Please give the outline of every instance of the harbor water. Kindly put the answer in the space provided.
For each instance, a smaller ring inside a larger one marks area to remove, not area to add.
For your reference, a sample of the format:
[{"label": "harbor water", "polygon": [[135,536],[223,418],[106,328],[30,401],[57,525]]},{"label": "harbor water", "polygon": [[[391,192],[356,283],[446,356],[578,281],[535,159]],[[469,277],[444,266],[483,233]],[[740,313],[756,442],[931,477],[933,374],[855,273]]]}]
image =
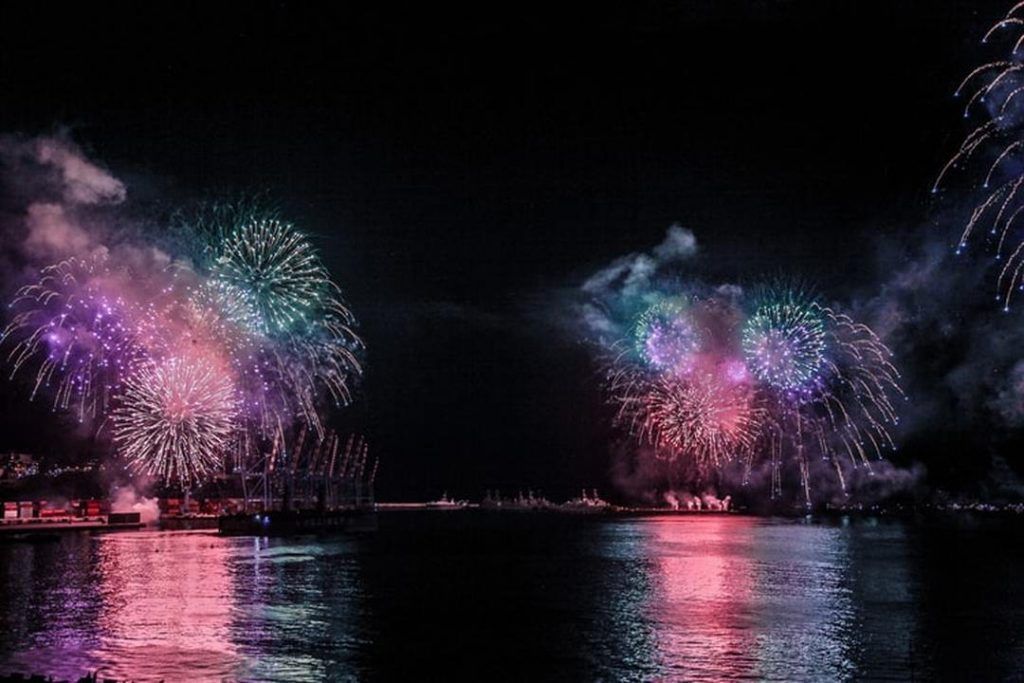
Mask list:
[{"label": "harbor water", "polygon": [[0,674],[19,672],[71,677],[98,670],[106,677],[142,680],[371,680],[451,677],[484,680],[930,680],[1000,680],[1020,678],[1024,669],[1024,603],[1018,587],[1024,572],[1024,553],[1018,540],[1024,524],[1013,518],[964,515],[939,519],[766,519],[726,514],[627,518],[536,513],[435,512],[382,513],[376,533],[294,538],[219,537],[215,532],[74,533],[44,542],[6,542],[0,545]]}]

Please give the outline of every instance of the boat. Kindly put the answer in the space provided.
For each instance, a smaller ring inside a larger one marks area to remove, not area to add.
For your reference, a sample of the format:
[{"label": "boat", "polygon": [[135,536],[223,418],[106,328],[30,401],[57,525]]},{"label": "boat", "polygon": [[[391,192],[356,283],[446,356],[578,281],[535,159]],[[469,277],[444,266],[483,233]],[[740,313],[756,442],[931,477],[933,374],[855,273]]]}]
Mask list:
[{"label": "boat", "polygon": [[462,500],[456,500],[449,498],[446,491],[439,500],[430,501],[425,504],[425,507],[429,509],[442,510],[453,510],[466,508],[468,505],[468,501]]},{"label": "boat", "polygon": [[520,491],[516,497],[504,505],[503,509],[526,511],[532,511],[547,510],[554,507],[550,501],[541,496],[535,496],[532,490],[529,490],[526,496]]},{"label": "boat", "polygon": [[487,490],[484,498],[480,504],[480,509],[498,510],[503,507],[503,501],[500,494],[497,490],[492,493],[491,490]]},{"label": "boat", "polygon": [[590,514],[611,512],[613,508],[610,503],[600,498],[595,488],[590,495],[583,489],[580,497],[573,499],[562,504],[558,509],[565,512],[580,514]]}]

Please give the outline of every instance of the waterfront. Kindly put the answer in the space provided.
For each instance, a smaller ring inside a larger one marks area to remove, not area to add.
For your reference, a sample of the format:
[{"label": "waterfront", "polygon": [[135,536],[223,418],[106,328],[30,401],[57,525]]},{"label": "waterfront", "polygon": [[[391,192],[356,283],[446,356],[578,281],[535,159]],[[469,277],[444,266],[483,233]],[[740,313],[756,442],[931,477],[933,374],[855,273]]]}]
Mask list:
[{"label": "waterfront", "polygon": [[1024,614],[1016,587],[1024,556],[1015,541],[1023,525],[1014,518],[965,515],[926,522],[866,519],[815,522],[722,515],[607,519],[540,514],[435,513],[382,514],[378,533],[318,539],[223,538],[213,533],[143,531],[101,535],[71,534],[52,542],[0,544],[3,598],[0,602],[0,672],[31,671],[70,677],[101,668],[106,676],[176,680],[359,680],[440,675],[512,680],[926,679],[939,673],[952,679],[1006,679],[1024,666],[1024,644],[1016,628]]}]

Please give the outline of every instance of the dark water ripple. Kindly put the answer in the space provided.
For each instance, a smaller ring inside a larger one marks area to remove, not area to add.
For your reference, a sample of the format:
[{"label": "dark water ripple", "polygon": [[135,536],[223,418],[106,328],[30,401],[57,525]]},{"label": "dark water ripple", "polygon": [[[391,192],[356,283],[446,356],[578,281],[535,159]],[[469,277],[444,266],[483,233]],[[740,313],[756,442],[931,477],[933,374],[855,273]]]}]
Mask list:
[{"label": "dark water ripple", "polygon": [[1024,598],[1017,586],[1024,567],[1019,521],[965,518],[925,522],[862,520],[830,523],[713,516],[605,520],[528,514],[401,513],[382,516],[380,532],[369,536],[289,539],[221,538],[214,534],[149,532],[68,536],[55,543],[0,544],[0,671],[31,671],[69,677],[93,670],[138,680],[376,680],[443,676],[500,680],[1019,680],[1024,678]]}]

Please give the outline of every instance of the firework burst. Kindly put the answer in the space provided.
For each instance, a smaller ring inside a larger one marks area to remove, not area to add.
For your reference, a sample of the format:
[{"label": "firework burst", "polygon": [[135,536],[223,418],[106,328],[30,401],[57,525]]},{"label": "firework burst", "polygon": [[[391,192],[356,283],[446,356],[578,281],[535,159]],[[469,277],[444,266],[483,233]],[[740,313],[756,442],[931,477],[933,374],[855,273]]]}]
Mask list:
[{"label": "firework burst", "polygon": [[252,312],[250,323],[256,325],[261,333],[272,335],[285,335],[306,329],[323,312],[339,314],[345,319],[347,313],[336,299],[336,289],[310,242],[290,224],[277,219],[252,217],[238,225],[226,235],[212,268],[212,281],[220,290],[221,299],[234,300],[233,308]]},{"label": "firework burst", "polygon": [[756,407],[749,385],[731,380],[725,375],[697,372],[685,377],[669,373],[653,373],[639,366],[628,364],[613,368],[609,375],[610,396],[617,407],[617,421],[627,427],[641,442],[652,446],[659,457],[690,466],[703,473],[735,458],[744,456],[756,441],[762,411]]},{"label": "firework burst", "polygon": [[54,408],[76,411],[80,420],[102,414],[126,373],[130,372],[161,340],[155,306],[136,302],[124,294],[120,282],[125,274],[112,271],[105,256],[99,255],[85,259],[72,258],[44,269],[38,282],[25,286],[18,291],[10,305],[13,314],[0,339],[10,347],[7,357],[13,375],[26,366],[36,367],[31,399],[43,388],[54,389]]},{"label": "firework burst", "polygon": [[747,364],[752,374],[759,380],[777,389],[794,392],[804,389],[816,380],[824,364],[825,335],[823,322],[817,307],[791,292],[785,292],[758,307],[745,324],[742,335],[742,345]]},{"label": "firework burst", "polygon": [[355,321],[307,236],[257,202],[214,204],[191,216],[178,213],[166,234],[146,236],[153,244],[120,244],[114,257],[100,249],[95,257],[73,258],[41,270],[39,281],[21,288],[12,301],[10,320],[0,339],[13,375],[31,367],[36,373],[31,395],[52,390],[56,409],[77,409],[81,419],[95,416],[101,429],[110,424],[116,449],[134,471],[188,487],[215,469],[227,450],[256,462],[279,448],[289,434],[310,429],[322,440],[328,432],[327,411],[352,401],[351,382],[359,374],[362,343],[353,331]]},{"label": "firework burst", "polygon": [[235,388],[230,375],[209,359],[199,356],[190,358],[174,358],[143,364],[127,378],[120,404],[111,414],[113,440],[121,455],[132,469],[140,474],[159,477],[187,487],[199,481],[219,466],[235,435],[239,405]]},{"label": "firework burst", "polygon": [[641,433],[662,452],[687,453],[699,469],[716,466],[747,453],[757,437],[759,412],[753,408],[751,393],[742,385],[726,385],[710,374],[685,382],[663,377],[658,378],[653,384],[651,392],[647,394]]},{"label": "firework burst", "polygon": [[692,371],[694,358],[700,347],[700,337],[688,312],[683,305],[676,302],[664,301],[649,307],[637,320],[633,328],[633,336],[637,354],[648,364],[660,370],[684,374]]},{"label": "firework burst", "polygon": [[347,405],[351,400],[350,380],[362,371],[357,355],[363,344],[353,330],[354,318],[340,299],[340,292],[307,238],[290,224],[279,220],[272,214],[240,209],[233,226],[223,226],[213,233],[224,237],[216,246],[203,301],[195,301],[200,310],[214,309],[214,317],[250,331],[245,347],[233,355],[243,385],[263,414],[258,425],[278,425],[296,416],[323,434],[319,402],[325,392],[336,406]]},{"label": "firework burst", "polygon": [[870,471],[872,461],[883,458],[886,452],[896,447],[888,430],[899,422],[894,400],[903,396],[899,383],[899,374],[891,361],[892,353],[868,326],[854,322],[849,316],[812,302],[804,304],[820,335],[820,351],[815,372],[795,388],[787,383],[763,382],[758,391],[772,419],[766,421],[759,454],[771,462],[773,474],[773,493],[778,495],[781,483],[779,469],[788,460],[798,465],[805,502],[811,504],[810,459],[815,457],[830,464],[834,470],[841,490],[846,491],[844,468],[866,467]]}]

